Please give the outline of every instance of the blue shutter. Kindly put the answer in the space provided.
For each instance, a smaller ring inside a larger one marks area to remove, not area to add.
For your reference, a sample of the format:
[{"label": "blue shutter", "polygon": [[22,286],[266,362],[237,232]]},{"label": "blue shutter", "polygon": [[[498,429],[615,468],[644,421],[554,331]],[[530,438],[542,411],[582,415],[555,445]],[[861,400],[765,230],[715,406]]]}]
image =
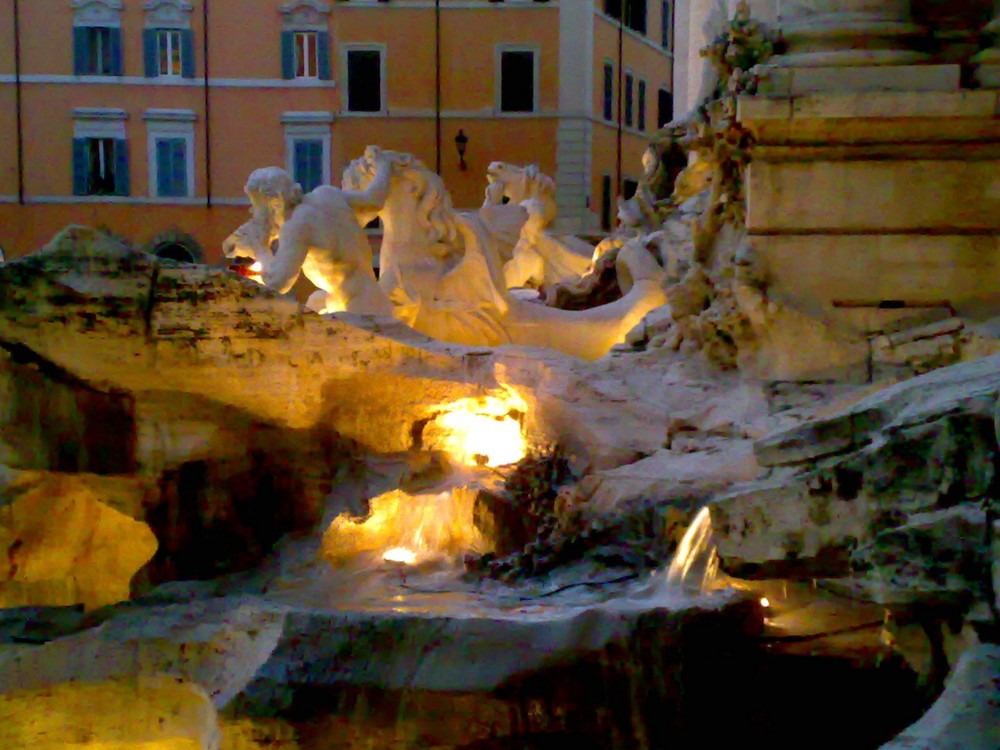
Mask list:
[{"label": "blue shutter", "polygon": [[73,69],[74,75],[85,75],[89,73],[88,67],[90,54],[89,46],[90,44],[90,36],[89,27],[76,26],[73,30],[74,49],[73,50]]},{"label": "blue shutter", "polygon": [[73,182],[73,195],[88,195],[88,174],[89,168],[88,139],[84,138],[74,138],[72,152]]},{"label": "blue shutter", "polygon": [[173,194],[171,189],[172,171],[172,165],[171,142],[166,139],[158,139],[156,142],[156,158],[157,178],[156,193],[158,197],[167,197]]},{"label": "blue shutter", "polygon": [[311,190],[323,184],[323,146],[322,141],[312,141],[310,144],[310,156],[312,184]]},{"label": "blue shutter", "polygon": [[295,54],[293,33],[289,31],[284,31],[281,35],[281,49],[282,77],[287,80],[295,78]]},{"label": "blue shutter", "polygon": [[303,191],[307,192],[311,189],[308,185],[309,181],[309,155],[306,141],[295,140],[294,145],[293,163],[294,179],[302,186]]},{"label": "blue shutter", "polygon": [[180,197],[186,197],[188,193],[187,170],[187,143],[186,139],[181,138],[173,140],[172,179],[174,190],[173,195]]},{"label": "blue shutter", "polygon": [[144,56],[144,73],[147,78],[157,77],[159,73],[158,34],[158,29],[145,29],[143,32]]},{"label": "blue shutter", "polygon": [[317,33],[317,48],[318,70],[318,77],[322,80],[331,80],[330,49],[330,36],[329,32],[323,31]]},{"label": "blue shutter", "polygon": [[114,176],[115,180],[115,195],[126,196],[130,195],[129,157],[127,140],[116,139],[114,142],[114,148],[115,170]]},{"label": "blue shutter", "polygon": [[638,106],[637,125],[639,129],[644,131],[646,127],[646,81],[640,80],[638,84]]},{"label": "blue shutter", "polygon": [[109,28],[110,46],[110,53],[111,67],[108,73],[110,75],[119,76],[123,75],[122,40],[121,28]]},{"label": "blue shutter", "polygon": [[195,74],[195,61],[193,31],[190,29],[184,29],[180,30],[181,48],[182,72],[182,77],[187,78],[194,78]]}]

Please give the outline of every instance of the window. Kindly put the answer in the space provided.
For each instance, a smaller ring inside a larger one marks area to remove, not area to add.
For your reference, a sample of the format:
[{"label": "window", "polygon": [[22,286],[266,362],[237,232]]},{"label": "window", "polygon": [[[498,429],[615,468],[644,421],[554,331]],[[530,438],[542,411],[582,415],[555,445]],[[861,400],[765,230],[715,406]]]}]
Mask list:
[{"label": "window", "polygon": [[295,60],[295,78],[318,78],[318,57],[317,32],[293,32]]},{"label": "window", "polygon": [[500,75],[499,108],[501,112],[535,112],[535,52],[531,50],[508,50],[500,51]]},{"label": "window", "polygon": [[186,197],[188,193],[187,162],[187,141],[183,138],[158,138],[155,145],[156,153],[156,194],[160,197]]},{"label": "window", "polygon": [[673,0],[663,0],[661,11],[661,45],[664,49],[673,51],[673,20],[674,7]]},{"label": "window", "polygon": [[645,34],[647,29],[647,17],[646,0],[604,0],[604,10],[605,14],[617,20],[622,20],[625,26],[639,33]]},{"label": "window", "polygon": [[319,139],[303,139],[293,139],[293,177],[301,186],[304,192],[309,192],[324,183],[323,176],[323,141]]},{"label": "window", "polygon": [[357,48],[346,50],[346,74],[347,110],[353,112],[381,112],[383,108],[382,88],[383,84],[382,67],[382,49]]},{"label": "window", "polygon": [[661,128],[673,120],[673,97],[672,93],[664,89],[660,89],[658,95],[658,106],[657,127]]},{"label": "window", "polygon": [[602,175],[601,203],[601,229],[608,232],[611,228],[611,177],[608,175]]},{"label": "window", "polygon": [[127,141],[105,137],[74,138],[73,158],[74,162],[74,195],[129,195]]},{"label": "window", "polygon": [[330,36],[328,32],[317,30],[290,30],[282,33],[282,74],[285,79],[301,79],[330,80]]},{"label": "window", "polygon": [[197,116],[193,110],[167,109],[147,109],[142,117],[147,122],[149,179],[149,193],[151,197],[167,198],[190,197],[194,195],[194,123]]},{"label": "window", "polygon": [[157,34],[158,62],[158,75],[163,76],[181,76],[181,43],[179,30],[159,30]]},{"label": "window", "polygon": [[645,131],[646,127],[646,82],[640,79],[638,82],[637,97],[637,126],[640,131]]},{"label": "window", "polygon": [[330,127],[333,121],[333,113],[322,111],[291,111],[282,113],[281,120],[285,128],[286,168],[303,190],[309,192],[322,185],[330,184],[331,140]]},{"label": "window", "polygon": [[119,76],[123,74],[122,57],[122,37],[120,25],[120,13],[123,8],[122,0],[71,0],[70,7],[74,10],[73,25],[73,69],[75,75],[112,76]]},{"label": "window", "polygon": [[638,187],[638,183],[635,179],[625,178],[623,182],[622,196],[624,200],[630,200],[636,194]]},{"label": "window", "polygon": [[190,15],[193,9],[191,5],[183,0],[154,0],[145,2],[146,16],[143,36],[145,76],[151,78],[157,77],[170,78],[194,78],[194,54],[193,33],[190,27]]},{"label": "window", "polygon": [[74,30],[74,75],[122,76],[121,33],[120,28],[97,26],[76,26]]},{"label": "window", "polygon": [[604,119],[609,121],[613,120],[614,82],[614,70],[613,65],[609,63],[604,63],[603,101],[603,115]]},{"label": "window", "polygon": [[633,126],[634,122],[633,97],[634,78],[632,74],[625,74],[624,106],[625,110],[624,115],[624,123],[628,126]]}]

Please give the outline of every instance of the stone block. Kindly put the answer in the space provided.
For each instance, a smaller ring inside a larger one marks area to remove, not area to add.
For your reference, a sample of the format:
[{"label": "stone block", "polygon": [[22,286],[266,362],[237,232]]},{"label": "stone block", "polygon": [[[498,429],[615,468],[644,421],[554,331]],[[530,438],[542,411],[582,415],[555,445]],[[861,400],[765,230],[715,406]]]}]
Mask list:
[{"label": "stone block", "polygon": [[996,89],[1000,88],[1000,64],[985,64],[978,67],[975,74],[976,79],[980,86],[986,89]]},{"label": "stone block", "polygon": [[966,162],[950,160],[919,159],[915,160],[865,160],[793,162],[754,162],[750,165],[747,221],[750,232],[803,231],[815,230],[834,231],[896,232],[994,231],[1000,234],[1000,159]]},{"label": "stone block", "polygon": [[1000,284],[1000,236],[862,235],[804,235],[754,236],[751,242],[767,263],[771,277],[769,292],[774,297],[826,308],[837,303],[878,305],[882,301],[895,300],[916,304],[949,303],[956,305],[963,301],[993,295]]},{"label": "stone block", "polygon": [[889,66],[852,66],[773,68],[765,71],[760,93],[781,96],[801,96],[816,92],[837,92],[841,91],[864,92],[896,91],[913,92],[945,92],[958,90],[960,83],[960,69],[958,65],[893,65]]}]

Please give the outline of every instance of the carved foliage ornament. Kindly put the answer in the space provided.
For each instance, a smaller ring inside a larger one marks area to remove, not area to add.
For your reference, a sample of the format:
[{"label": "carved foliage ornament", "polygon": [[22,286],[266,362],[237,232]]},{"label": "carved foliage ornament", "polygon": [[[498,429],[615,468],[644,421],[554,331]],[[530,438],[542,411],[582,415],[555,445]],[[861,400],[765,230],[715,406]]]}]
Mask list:
[{"label": "carved foliage ornament", "polygon": [[123,8],[122,0],[71,0],[70,6],[74,11],[74,26],[120,26],[120,20],[119,14]]},{"label": "carved foliage ornament", "polygon": [[289,28],[311,28],[318,27],[327,28],[327,17],[331,12],[329,4],[320,0],[293,0],[281,6],[281,12],[284,18],[284,25]]}]

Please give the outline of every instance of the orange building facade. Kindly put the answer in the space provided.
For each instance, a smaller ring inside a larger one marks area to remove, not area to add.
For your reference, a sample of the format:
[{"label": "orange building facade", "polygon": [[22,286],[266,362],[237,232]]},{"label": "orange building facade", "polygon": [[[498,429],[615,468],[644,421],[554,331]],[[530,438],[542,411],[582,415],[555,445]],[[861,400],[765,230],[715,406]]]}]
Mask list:
[{"label": "orange building facade", "polygon": [[154,253],[209,262],[220,259],[222,240],[244,220],[248,203],[241,188],[252,169],[273,164],[288,168],[305,187],[339,182],[341,169],[369,144],[410,152],[441,173],[459,209],[480,206],[489,162],[534,163],[557,180],[561,223],[567,231],[597,232],[613,223],[615,199],[641,176],[641,155],[657,126],[671,118],[671,3],[636,0],[44,0],[3,0],[0,18],[0,246],[8,258],[31,253],[69,223],[103,227]]}]

